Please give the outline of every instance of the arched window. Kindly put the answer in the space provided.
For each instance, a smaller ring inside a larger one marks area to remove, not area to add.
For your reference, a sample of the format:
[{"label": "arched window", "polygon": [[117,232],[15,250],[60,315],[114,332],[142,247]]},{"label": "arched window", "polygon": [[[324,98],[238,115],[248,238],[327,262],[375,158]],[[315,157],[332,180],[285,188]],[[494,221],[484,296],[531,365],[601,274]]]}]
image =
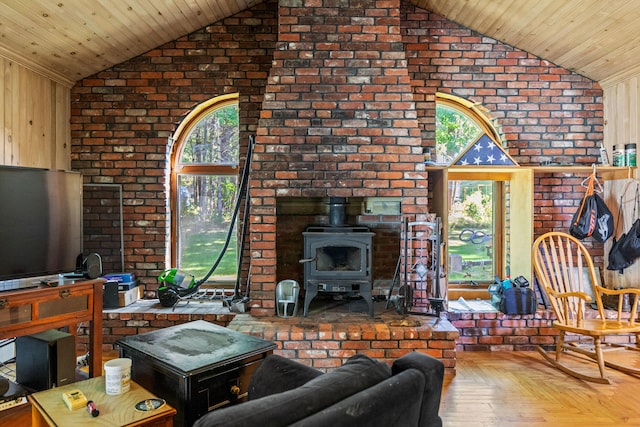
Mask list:
[{"label": "arched window", "polygon": [[[507,202],[505,196],[508,192],[509,181],[494,179],[488,169],[487,172],[466,174],[463,180],[449,178],[447,184],[449,193],[447,214],[448,255],[449,261],[448,282],[452,284],[466,282],[491,283],[496,275],[502,277],[507,269],[505,265],[505,251],[508,234],[506,223]],[[499,133],[482,107],[470,101],[448,94],[438,93],[436,100],[436,143],[434,164],[446,166],[518,166],[502,147]]]},{"label": "arched window", "polygon": [[[477,104],[450,94],[438,93],[436,107],[436,151],[437,163],[449,165],[463,165],[467,164],[491,166],[504,165],[512,166],[517,165],[502,148],[502,142],[498,131],[491,121],[487,110]],[[477,152],[482,149],[484,153],[490,147],[492,152],[487,156],[480,156],[478,161],[467,162],[465,155],[468,151],[473,156],[471,149]]]},{"label": "arched window", "polygon": [[199,105],[185,118],[176,131],[171,158],[170,198],[171,202],[171,265],[193,275],[198,280],[206,275],[222,250],[229,233],[231,240],[222,260],[208,281],[218,283],[235,282],[238,262],[236,229],[230,225],[235,203],[238,183],[239,144],[238,111],[238,94],[232,94],[214,98]]}]

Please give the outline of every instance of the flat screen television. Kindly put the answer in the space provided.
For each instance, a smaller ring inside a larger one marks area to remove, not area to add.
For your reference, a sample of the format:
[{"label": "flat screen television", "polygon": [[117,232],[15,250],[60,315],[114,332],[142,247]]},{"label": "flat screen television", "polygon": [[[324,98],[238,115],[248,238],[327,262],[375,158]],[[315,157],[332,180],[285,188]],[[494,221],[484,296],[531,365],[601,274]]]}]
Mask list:
[{"label": "flat screen television", "polygon": [[83,240],[82,231],[82,175],[78,172],[6,166],[0,166],[0,281],[75,272],[77,259],[81,257]]}]

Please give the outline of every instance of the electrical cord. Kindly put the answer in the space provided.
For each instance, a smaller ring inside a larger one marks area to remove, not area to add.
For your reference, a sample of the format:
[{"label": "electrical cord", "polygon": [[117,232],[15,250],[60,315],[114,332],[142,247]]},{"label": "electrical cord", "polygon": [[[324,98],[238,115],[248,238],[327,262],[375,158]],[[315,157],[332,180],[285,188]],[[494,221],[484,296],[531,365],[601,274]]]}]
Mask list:
[{"label": "electrical cord", "polygon": [[[253,150],[255,143],[255,137],[252,135],[249,136],[249,145],[246,159],[242,175],[234,210],[229,228],[224,245],[213,265],[205,276],[196,282],[193,288],[197,289],[201,285],[213,274],[217,268],[228,248],[232,235],[239,210],[240,202],[247,184],[250,169]],[[247,212],[245,211],[244,215],[246,218]],[[248,200],[248,194],[246,196]]]},{"label": "electrical cord", "polygon": [[[201,279],[193,283],[191,287],[184,289],[177,286],[168,285],[159,289],[158,295],[161,305],[165,307],[173,307],[175,310],[175,306],[180,299],[187,297],[197,292],[201,285],[206,282],[217,268],[227,250],[231,240],[240,207],[241,200],[244,194],[246,198],[245,210],[244,214],[246,220],[249,194],[248,196],[248,190],[245,195],[245,187],[247,189],[253,151],[255,143],[255,137],[250,134],[247,155],[238,190],[237,197],[231,220],[225,241],[221,250],[217,258],[205,276]],[[238,296],[237,295],[240,282],[236,281],[236,286],[234,290],[234,297]],[[243,248],[245,227],[243,223],[241,247]]]}]

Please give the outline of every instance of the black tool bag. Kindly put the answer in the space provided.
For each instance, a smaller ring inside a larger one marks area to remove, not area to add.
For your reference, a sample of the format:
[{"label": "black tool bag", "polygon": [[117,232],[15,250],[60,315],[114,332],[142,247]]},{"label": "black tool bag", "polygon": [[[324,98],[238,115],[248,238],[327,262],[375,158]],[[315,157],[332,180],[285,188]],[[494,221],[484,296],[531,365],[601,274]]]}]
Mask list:
[{"label": "black tool bag", "polygon": [[522,276],[520,276],[511,281],[512,287],[503,290],[499,310],[506,314],[531,314],[535,313],[537,305],[535,293],[529,285],[528,281]]},{"label": "black tool bag", "polygon": [[[614,236],[612,245],[608,257],[608,264],[607,269],[612,270],[617,270],[621,273],[626,268],[632,265],[638,257],[640,259],[640,218],[635,220],[630,229],[618,238]],[[640,205],[640,186],[636,185],[635,203],[632,218],[637,218],[638,212],[638,208]],[[625,192],[621,195],[618,216],[618,227],[622,227],[621,216],[624,196],[626,192],[626,187]]]},{"label": "black tool bag", "polygon": [[596,229],[597,225],[598,212],[598,208],[594,191],[595,174],[593,174],[588,178],[589,182],[587,188],[580,205],[579,209],[574,213],[569,230],[569,234],[581,240],[592,235]]}]

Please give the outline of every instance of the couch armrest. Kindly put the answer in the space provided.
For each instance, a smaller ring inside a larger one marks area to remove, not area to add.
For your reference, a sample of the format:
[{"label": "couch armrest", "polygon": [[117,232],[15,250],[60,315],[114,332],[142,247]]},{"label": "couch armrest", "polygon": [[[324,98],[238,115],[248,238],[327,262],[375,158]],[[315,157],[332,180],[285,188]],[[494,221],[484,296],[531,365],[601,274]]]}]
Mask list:
[{"label": "couch armrest", "polygon": [[323,372],[275,354],[271,354],[265,358],[250,379],[248,390],[248,400],[254,400],[269,395],[286,391],[296,388],[323,374]]},{"label": "couch armrest", "polygon": [[419,352],[411,352],[393,362],[392,369],[392,374],[395,375],[405,370],[413,368],[418,370],[425,376],[425,386],[419,427],[442,427],[442,422],[438,414],[442,391],[444,376],[444,365],[440,360]]}]

